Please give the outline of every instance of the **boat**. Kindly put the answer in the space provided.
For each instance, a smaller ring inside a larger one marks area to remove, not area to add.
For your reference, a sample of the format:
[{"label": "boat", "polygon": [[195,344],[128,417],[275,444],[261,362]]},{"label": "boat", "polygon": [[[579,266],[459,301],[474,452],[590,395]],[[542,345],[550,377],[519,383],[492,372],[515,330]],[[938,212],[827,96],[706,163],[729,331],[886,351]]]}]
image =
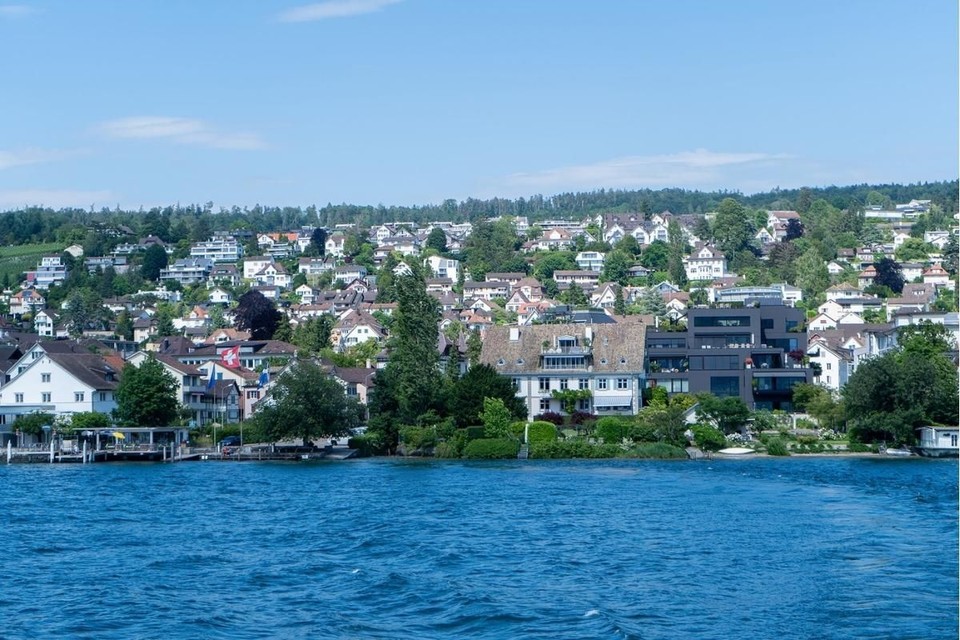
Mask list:
[{"label": "boat", "polygon": [[757,453],[754,450],[749,448],[743,447],[731,447],[729,448],[721,449],[716,453],[728,456],[744,456]]},{"label": "boat", "polygon": [[926,426],[919,428],[920,436],[919,445],[913,448],[920,456],[938,458],[960,457],[960,447],[958,447],[958,426]]},{"label": "boat", "polygon": [[911,451],[904,448],[892,448],[880,447],[879,452],[882,455],[893,457],[909,457],[916,455]]}]

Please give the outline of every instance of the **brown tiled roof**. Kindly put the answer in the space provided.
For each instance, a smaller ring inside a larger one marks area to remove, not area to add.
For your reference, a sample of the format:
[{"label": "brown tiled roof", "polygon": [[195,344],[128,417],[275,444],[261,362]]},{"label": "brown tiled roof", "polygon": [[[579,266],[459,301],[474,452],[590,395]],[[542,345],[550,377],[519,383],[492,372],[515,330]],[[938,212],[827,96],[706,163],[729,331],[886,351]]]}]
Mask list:
[{"label": "brown tiled roof", "polygon": [[[481,361],[492,366],[499,372],[508,375],[512,373],[526,373],[537,371],[544,342],[553,347],[558,336],[576,336],[583,342],[588,328],[592,331],[591,346],[592,350],[593,372],[634,372],[643,370],[644,344],[646,326],[639,323],[614,323],[610,324],[552,324],[518,327],[494,326],[487,329],[481,354]],[[519,334],[519,340],[510,340],[511,329]],[[500,360],[504,361],[503,365],[498,364]]]}]

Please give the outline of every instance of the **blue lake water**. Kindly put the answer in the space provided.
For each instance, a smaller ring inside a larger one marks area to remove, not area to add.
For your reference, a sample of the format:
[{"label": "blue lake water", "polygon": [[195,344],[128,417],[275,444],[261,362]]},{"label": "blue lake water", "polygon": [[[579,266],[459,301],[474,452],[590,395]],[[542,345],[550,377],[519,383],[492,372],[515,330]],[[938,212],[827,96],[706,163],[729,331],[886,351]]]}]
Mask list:
[{"label": "blue lake water", "polygon": [[379,460],[315,463],[211,463],[0,466],[3,567],[0,577],[0,638],[907,638],[957,638],[958,621],[958,461],[790,458],[700,462],[606,461],[538,461],[491,463]]}]

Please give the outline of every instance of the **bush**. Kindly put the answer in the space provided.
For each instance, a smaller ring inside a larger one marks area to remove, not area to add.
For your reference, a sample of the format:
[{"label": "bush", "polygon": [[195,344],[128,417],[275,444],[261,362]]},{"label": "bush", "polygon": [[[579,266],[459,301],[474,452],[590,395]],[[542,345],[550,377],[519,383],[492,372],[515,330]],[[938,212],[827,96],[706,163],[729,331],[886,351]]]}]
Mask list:
[{"label": "bush", "polygon": [[412,455],[416,452],[422,455],[424,451],[433,447],[437,441],[437,435],[434,427],[422,427],[408,426],[399,428],[400,442],[406,455]]},{"label": "bush", "polygon": [[862,443],[854,441],[850,441],[847,448],[848,452],[860,453],[877,452],[877,448],[876,445],[869,445]]},{"label": "bush", "polygon": [[534,421],[546,421],[558,426],[563,425],[564,423],[564,419],[562,415],[558,413],[554,412],[546,412],[541,414],[534,416]]},{"label": "bush", "polygon": [[574,425],[586,425],[596,420],[597,416],[588,412],[574,411],[570,416],[570,423]]},{"label": "bush", "polygon": [[515,421],[510,426],[510,435],[516,439],[522,440],[524,433],[526,429],[526,421]]},{"label": "bush", "polygon": [[621,457],[624,453],[618,445],[606,444],[593,444],[580,438],[531,444],[530,449],[530,457],[538,459],[564,459],[583,458],[588,459]]},{"label": "bush", "polygon": [[469,441],[463,449],[463,457],[469,459],[497,459],[516,458],[518,453],[518,443],[511,439],[502,438],[492,439],[481,438]]},{"label": "bush", "polygon": [[790,454],[784,441],[777,437],[770,437],[767,441],[766,445],[767,453],[772,456],[789,456]]},{"label": "bush", "polygon": [[637,423],[631,426],[629,436],[634,442],[657,442],[658,438],[657,427],[644,420]]},{"label": "bush", "polygon": [[610,416],[601,418],[597,421],[594,432],[595,436],[603,440],[604,443],[613,444],[618,444],[626,437],[630,436],[632,428],[628,421],[621,418]]},{"label": "bush", "polygon": [[454,459],[462,457],[464,447],[466,446],[467,440],[466,430],[460,429],[455,431],[450,437],[443,441],[438,442],[434,449],[434,457],[439,458]]},{"label": "bush", "polygon": [[720,430],[711,426],[699,424],[694,425],[692,429],[697,446],[704,450],[711,451],[717,451],[726,447],[727,443],[725,436]]},{"label": "bush", "polygon": [[639,458],[660,459],[689,459],[685,450],[679,447],[665,443],[645,443],[631,450],[630,454],[635,457]]},{"label": "bush", "polygon": [[369,431],[363,434],[349,438],[347,444],[348,448],[357,450],[359,456],[363,457],[383,454],[387,452],[386,441],[382,433],[375,431]]},{"label": "bush", "polygon": [[461,430],[465,432],[465,436],[468,441],[484,438],[484,426],[472,426]]},{"label": "bush", "polygon": [[545,421],[535,421],[530,424],[528,432],[529,444],[533,444],[545,442],[553,442],[557,440],[557,430],[555,424]]},{"label": "bush", "polygon": [[801,436],[797,436],[797,442],[802,445],[814,445],[819,442],[819,438],[815,436],[809,436],[803,435]]}]

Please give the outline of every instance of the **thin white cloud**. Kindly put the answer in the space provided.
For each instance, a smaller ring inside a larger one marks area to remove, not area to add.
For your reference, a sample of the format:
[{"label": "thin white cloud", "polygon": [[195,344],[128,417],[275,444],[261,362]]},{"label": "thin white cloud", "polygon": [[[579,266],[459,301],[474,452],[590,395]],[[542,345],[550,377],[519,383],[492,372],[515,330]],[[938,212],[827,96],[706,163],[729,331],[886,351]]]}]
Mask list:
[{"label": "thin white cloud", "polygon": [[0,18],[16,18],[25,16],[35,12],[34,8],[28,5],[0,5]]},{"label": "thin white cloud", "polygon": [[108,190],[77,190],[55,189],[22,189],[18,190],[0,190],[0,209],[9,209],[24,206],[43,206],[53,208],[76,207],[88,208],[92,205],[96,207],[105,206],[112,206],[117,200],[116,194]]},{"label": "thin white cloud", "polygon": [[266,148],[266,144],[257,134],[246,132],[227,132],[219,130],[205,122],[197,119],[161,116],[134,116],[101,123],[97,128],[100,133],[112,138],[127,139],[164,139],[180,144],[187,144],[219,149],[240,150],[253,150]]},{"label": "thin white cloud", "polygon": [[81,151],[75,150],[41,149],[39,148],[28,148],[17,150],[0,150],[0,170],[3,170],[19,166],[38,164],[57,161],[82,153]]},{"label": "thin white cloud", "polygon": [[622,157],[591,164],[563,167],[534,172],[513,174],[501,180],[499,185],[510,191],[522,190],[544,192],[552,192],[564,190],[589,190],[601,188],[684,187],[709,187],[723,181],[725,173],[729,170],[780,162],[791,157],[786,154],[714,152],[704,149],[697,150],[663,155]]},{"label": "thin white cloud", "polygon": [[336,18],[349,17],[378,12],[390,5],[398,3],[403,0],[331,0],[329,1],[306,5],[287,10],[279,14],[278,20],[282,22],[305,22]]}]

